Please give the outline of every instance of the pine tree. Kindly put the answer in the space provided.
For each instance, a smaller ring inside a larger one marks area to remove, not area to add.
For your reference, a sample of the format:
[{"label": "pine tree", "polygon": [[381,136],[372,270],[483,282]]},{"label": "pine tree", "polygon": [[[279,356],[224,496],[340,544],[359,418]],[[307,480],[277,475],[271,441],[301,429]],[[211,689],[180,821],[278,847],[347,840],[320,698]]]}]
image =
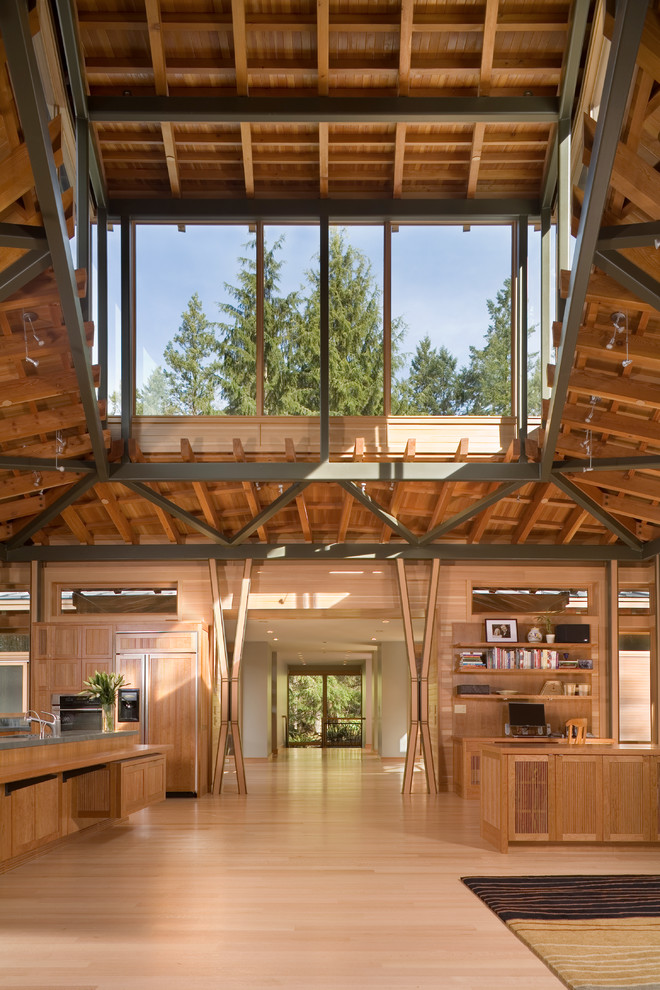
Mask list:
[{"label": "pine tree", "polygon": [[143,388],[136,390],[136,415],[177,415],[177,409],[171,397],[169,384],[166,375],[161,366],[157,366],[152,372]]},{"label": "pine tree", "polygon": [[430,338],[427,334],[418,344],[411,363],[409,376],[398,383],[393,401],[394,412],[399,415],[420,415],[437,416],[456,415],[462,400],[459,394],[460,382],[457,370],[457,358],[443,345],[438,349],[432,348]]},{"label": "pine tree", "polygon": [[[346,242],[345,232],[339,228],[332,228],[329,241],[330,415],[377,415],[383,412],[383,337],[380,292],[375,284],[369,260],[363,253]],[[308,334],[314,339],[320,339],[320,272],[316,269],[307,273],[310,290],[303,315]],[[392,337],[393,365],[397,364],[398,345],[402,335],[401,322],[393,321]],[[318,381],[318,367],[314,373]]]},{"label": "pine tree", "polygon": [[509,277],[498,292],[495,300],[486,300],[490,320],[483,348],[469,347],[469,365],[461,370],[461,386],[465,399],[465,411],[473,415],[506,416],[511,415],[511,281]]},{"label": "pine tree", "polygon": [[217,414],[216,397],[220,383],[220,364],[216,358],[212,358],[217,348],[215,325],[208,320],[202,309],[199,297],[196,292],[190,299],[187,309],[182,315],[182,322],[178,332],[167,345],[164,352],[164,359],[170,370],[163,371],[175,415],[208,415]]},{"label": "pine tree", "polygon": [[[300,380],[302,370],[300,366],[298,293],[281,296],[278,291],[282,262],[276,258],[285,238],[281,237],[264,254],[264,410],[267,415],[290,415],[311,412],[301,403]],[[256,262],[253,250],[250,257],[239,257],[241,266],[237,285],[224,284],[233,301],[219,304],[220,312],[228,319],[218,325],[220,339],[218,347],[223,367],[221,390],[226,405],[225,412],[231,415],[256,415],[256,345],[257,325],[256,302],[257,295]],[[255,248],[252,240],[245,247]]]}]

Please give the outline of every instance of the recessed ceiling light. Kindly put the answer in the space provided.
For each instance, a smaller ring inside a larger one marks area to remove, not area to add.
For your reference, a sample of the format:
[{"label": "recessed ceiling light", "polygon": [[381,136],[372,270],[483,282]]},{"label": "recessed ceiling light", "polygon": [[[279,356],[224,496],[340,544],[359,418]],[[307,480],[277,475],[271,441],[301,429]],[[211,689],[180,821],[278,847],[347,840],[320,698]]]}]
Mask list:
[{"label": "recessed ceiling light", "polygon": [[274,637],[274,641],[278,641],[278,637]]},{"label": "recessed ceiling light", "polygon": [[272,629],[268,629],[267,632],[267,634],[272,634],[274,631]]},{"label": "recessed ceiling light", "polygon": [[382,622],[383,624],[387,624],[391,621],[388,619],[383,619]]}]

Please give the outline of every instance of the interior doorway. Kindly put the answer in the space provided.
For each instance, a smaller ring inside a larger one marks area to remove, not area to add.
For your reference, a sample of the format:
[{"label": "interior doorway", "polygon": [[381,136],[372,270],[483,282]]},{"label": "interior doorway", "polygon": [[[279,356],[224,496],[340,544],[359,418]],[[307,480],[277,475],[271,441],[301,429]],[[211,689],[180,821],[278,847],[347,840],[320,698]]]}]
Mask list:
[{"label": "interior doorway", "polygon": [[343,748],[363,746],[363,709],[362,672],[359,668],[348,672],[345,667],[310,671],[310,669],[288,668],[287,747]]}]

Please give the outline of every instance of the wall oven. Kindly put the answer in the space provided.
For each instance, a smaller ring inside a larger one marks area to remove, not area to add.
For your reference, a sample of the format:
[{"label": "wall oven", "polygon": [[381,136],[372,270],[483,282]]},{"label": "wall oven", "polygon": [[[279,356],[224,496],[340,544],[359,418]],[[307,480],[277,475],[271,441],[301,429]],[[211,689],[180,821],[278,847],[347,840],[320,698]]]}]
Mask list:
[{"label": "wall oven", "polygon": [[52,713],[60,716],[61,728],[62,733],[74,731],[97,732],[102,732],[102,709],[98,699],[75,695],[53,694],[52,699]]}]

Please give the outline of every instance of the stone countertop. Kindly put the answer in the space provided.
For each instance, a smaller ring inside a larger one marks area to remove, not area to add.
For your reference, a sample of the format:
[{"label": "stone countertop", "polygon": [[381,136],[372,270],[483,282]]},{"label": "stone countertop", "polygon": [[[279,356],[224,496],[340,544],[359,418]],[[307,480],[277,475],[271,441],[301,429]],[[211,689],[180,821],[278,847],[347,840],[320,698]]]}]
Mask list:
[{"label": "stone countertop", "polygon": [[7,750],[45,746],[66,743],[78,743],[83,741],[109,739],[117,736],[126,738],[138,736],[137,730],[106,733],[97,731],[79,732],[73,731],[64,733],[58,736],[52,736],[47,728],[47,734],[43,739],[39,738],[38,734],[21,732],[17,734],[5,735],[0,734],[0,752]]}]

